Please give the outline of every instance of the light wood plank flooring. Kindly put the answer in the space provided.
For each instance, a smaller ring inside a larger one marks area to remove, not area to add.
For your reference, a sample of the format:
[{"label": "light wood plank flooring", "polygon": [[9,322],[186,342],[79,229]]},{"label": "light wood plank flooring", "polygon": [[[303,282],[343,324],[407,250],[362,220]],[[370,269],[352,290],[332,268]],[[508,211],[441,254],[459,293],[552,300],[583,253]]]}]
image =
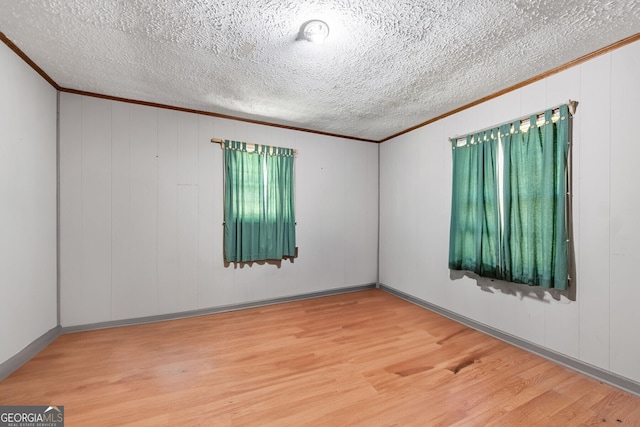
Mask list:
[{"label": "light wood plank flooring", "polygon": [[65,405],[66,426],[415,426],[531,426],[640,425],[640,398],[616,389],[473,330],[379,290],[371,290],[207,316],[63,335],[0,385],[0,405]]}]

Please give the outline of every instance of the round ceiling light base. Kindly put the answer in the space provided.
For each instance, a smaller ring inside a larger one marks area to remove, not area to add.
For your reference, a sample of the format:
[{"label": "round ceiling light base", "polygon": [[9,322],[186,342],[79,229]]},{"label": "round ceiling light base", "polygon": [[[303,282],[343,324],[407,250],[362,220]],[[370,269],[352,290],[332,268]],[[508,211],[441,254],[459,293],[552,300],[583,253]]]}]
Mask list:
[{"label": "round ceiling light base", "polygon": [[315,43],[322,43],[327,37],[329,33],[329,28],[327,24],[323,21],[319,20],[311,20],[303,24],[303,28],[302,33],[305,40]]}]

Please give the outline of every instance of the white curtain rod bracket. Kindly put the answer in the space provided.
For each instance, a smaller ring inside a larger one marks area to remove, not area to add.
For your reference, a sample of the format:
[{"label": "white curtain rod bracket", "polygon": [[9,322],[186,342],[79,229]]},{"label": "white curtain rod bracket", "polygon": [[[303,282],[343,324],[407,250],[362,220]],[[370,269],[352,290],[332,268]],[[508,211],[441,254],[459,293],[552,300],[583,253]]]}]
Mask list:
[{"label": "white curtain rod bracket", "polygon": [[573,117],[575,115],[579,102],[574,100],[569,100],[567,103],[569,111],[569,112]]}]

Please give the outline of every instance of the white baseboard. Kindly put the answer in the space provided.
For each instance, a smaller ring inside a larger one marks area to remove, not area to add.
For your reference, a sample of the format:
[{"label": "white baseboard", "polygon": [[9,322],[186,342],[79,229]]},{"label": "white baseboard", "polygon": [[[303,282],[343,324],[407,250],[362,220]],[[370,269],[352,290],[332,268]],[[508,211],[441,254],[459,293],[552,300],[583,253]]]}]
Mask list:
[{"label": "white baseboard", "polygon": [[63,329],[59,326],[57,326],[50,330],[35,340],[21,351],[6,361],[0,364],[0,383],[45,348],[61,335]]}]

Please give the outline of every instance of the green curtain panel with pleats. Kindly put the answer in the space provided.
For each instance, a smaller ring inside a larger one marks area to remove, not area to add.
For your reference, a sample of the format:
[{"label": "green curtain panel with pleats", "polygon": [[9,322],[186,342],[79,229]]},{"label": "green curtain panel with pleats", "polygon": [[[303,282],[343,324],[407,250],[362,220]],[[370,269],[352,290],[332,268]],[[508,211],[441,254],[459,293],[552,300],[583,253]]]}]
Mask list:
[{"label": "green curtain panel with pleats", "polygon": [[467,136],[466,144],[459,147],[454,144],[453,155],[453,186],[452,211],[450,229],[449,268],[456,270],[467,270],[486,277],[496,277],[499,273],[499,248],[500,236],[497,176],[497,129]]},{"label": "green curtain panel with pleats", "polygon": [[[529,127],[525,133],[520,130],[521,125],[519,121],[513,123],[514,133],[505,132],[504,146],[504,206],[503,273],[504,279],[512,282],[563,290],[567,289],[568,279],[568,255],[566,215],[568,136],[568,108],[564,104],[560,109],[560,119],[556,122],[552,122],[552,110],[545,111],[544,125]],[[536,117],[532,116],[529,123],[536,123]]]},{"label": "green curtain panel with pleats", "polygon": [[224,234],[224,254],[226,262],[241,262],[265,260],[275,260],[295,255],[296,244],[294,198],[294,153],[293,149],[255,145],[254,152],[248,152],[246,143],[224,140],[225,193],[224,214],[225,219]]},{"label": "green curtain panel with pleats", "polygon": [[567,104],[559,107],[559,119],[554,123],[551,110],[544,111],[544,124],[537,125],[535,115],[528,119],[532,126],[524,128],[519,120],[485,132],[467,136],[466,144],[457,147],[457,139],[453,147],[453,184],[449,255],[449,269],[475,272],[481,276],[536,286],[566,290],[568,283],[568,237],[566,217],[566,206],[569,135],[569,116]]}]

